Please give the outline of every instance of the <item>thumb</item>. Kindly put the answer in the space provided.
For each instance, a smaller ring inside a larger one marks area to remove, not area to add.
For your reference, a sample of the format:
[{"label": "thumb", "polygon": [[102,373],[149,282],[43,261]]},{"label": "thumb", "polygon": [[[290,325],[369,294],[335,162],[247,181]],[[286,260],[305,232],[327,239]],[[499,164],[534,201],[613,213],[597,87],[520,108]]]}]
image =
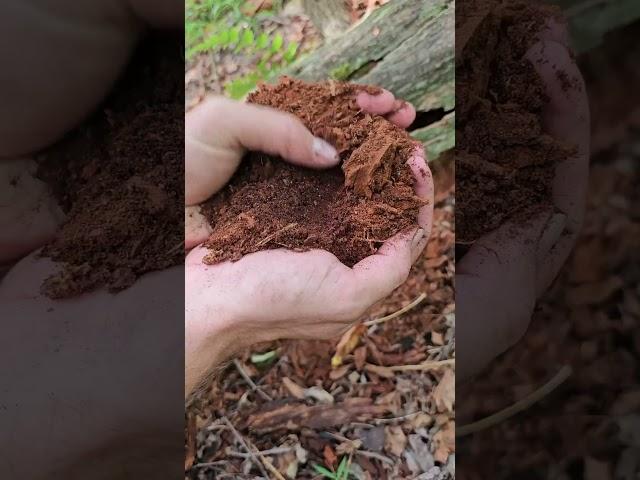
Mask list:
[{"label": "thumb", "polygon": [[525,226],[514,223],[508,223],[477,241],[462,260],[458,262],[456,277],[457,316],[456,335],[458,358],[457,378],[463,380],[477,373],[494,358],[517,342],[527,329],[536,302],[536,267],[538,247],[552,213],[546,211],[537,215]]},{"label": "thumb", "polygon": [[290,114],[266,107],[236,102],[222,97],[214,97],[187,114],[185,138],[185,160],[186,202],[190,205],[204,201],[227,182],[237,167],[246,150],[258,151],[277,156],[297,165],[313,168],[325,168],[337,165],[340,159],[335,148],[322,139],[313,136],[297,117]]}]

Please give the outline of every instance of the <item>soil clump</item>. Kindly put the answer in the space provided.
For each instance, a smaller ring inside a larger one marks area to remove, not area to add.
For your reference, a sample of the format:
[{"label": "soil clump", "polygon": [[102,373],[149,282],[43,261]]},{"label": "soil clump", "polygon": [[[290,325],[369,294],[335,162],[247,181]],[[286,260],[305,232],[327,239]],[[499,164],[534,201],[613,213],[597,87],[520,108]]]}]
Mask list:
[{"label": "soil clump", "polygon": [[141,274],[181,264],[184,258],[183,241],[184,222],[183,125],[184,111],[183,60],[176,45],[182,40],[176,35],[152,35],[139,49],[121,80],[98,113],[39,159],[39,177],[50,185],[67,218],[54,240],[43,248],[42,255],[62,264],[64,268],[44,281],[42,291],[53,299],[70,297],[105,286],[112,292],[130,287]]},{"label": "soil clump", "polygon": [[275,85],[263,85],[247,98],[249,102],[282,110],[297,116],[314,135],[323,138],[336,147],[342,160],[341,166],[323,171],[313,170],[289,164],[278,158],[255,152],[249,153],[229,184],[203,206],[203,212],[211,224],[213,232],[205,245],[210,250],[204,262],[212,264],[227,260],[237,261],[244,255],[262,250],[281,248],[296,250],[323,249],[332,253],[347,266],[352,266],[360,260],[374,253],[383,242],[400,231],[415,226],[418,209],[425,203],[415,195],[413,174],[406,164],[417,146],[407,133],[382,117],[364,112],[356,105],[356,94],[363,89],[375,95],[379,88],[335,82],[308,83],[284,77]]},{"label": "soil clump", "polygon": [[[556,9],[518,1],[503,2],[495,0],[480,1],[466,0],[457,4],[456,17],[456,182],[457,193],[456,212],[457,222],[456,243],[466,246],[509,220],[524,221],[537,209],[552,205],[552,182],[556,164],[574,153],[574,149],[545,133],[542,118],[543,109],[548,101],[544,84],[525,54],[536,41],[538,34],[548,20],[559,13]],[[559,77],[567,74],[559,71]]]}]

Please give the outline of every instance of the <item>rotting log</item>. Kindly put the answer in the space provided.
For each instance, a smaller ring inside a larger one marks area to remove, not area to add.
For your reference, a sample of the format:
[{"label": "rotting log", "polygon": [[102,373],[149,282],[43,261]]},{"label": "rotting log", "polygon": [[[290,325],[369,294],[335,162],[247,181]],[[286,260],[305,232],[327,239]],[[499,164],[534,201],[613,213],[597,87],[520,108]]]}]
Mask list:
[{"label": "rotting log", "polygon": [[346,0],[302,0],[302,7],[305,13],[314,25],[322,34],[326,38],[334,38],[339,36],[349,28],[350,22],[350,15]]},{"label": "rotting log", "polygon": [[[381,86],[393,92],[397,97],[405,99],[413,104],[419,112],[438,110],[448,113],[453,110],[455,101],[454,68],[455,0],[394,0],[372,12],[369,16],[349,29],[340,37],[330,40],[309,55],[300,59],[288,69],[287,74],[308,80],[334,79]],[[451,116],[446,116],[442,121],[426,126],[415,132],[416,137],[425,142],[429,158],[433,160],[441,152],[454,146],[454,127]]]}]

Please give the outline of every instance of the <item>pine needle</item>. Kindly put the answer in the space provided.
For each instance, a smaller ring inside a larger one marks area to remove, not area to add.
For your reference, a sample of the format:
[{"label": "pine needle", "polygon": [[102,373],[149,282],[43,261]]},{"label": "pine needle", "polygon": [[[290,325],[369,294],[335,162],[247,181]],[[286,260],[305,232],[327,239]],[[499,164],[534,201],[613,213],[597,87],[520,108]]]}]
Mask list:
[{"label": "pine needle", "polygon": [[560,370],[553,378],[537,390],[510,406],[494,414],[472,423],[456,428],[456,438],[458,438],[484,430],[503,422],[515,415],[527,409],[548,395],[565,381],[571,375],[572,371],[570,365],[565,365]]}]

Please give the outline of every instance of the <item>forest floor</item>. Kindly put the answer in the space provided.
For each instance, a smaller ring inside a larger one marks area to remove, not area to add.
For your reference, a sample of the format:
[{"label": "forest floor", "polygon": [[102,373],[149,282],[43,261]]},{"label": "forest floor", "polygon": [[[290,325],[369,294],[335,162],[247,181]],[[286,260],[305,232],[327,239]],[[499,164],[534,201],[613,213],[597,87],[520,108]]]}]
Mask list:
[{"label": "forest floor", "polygon": [[[436,200],[433,232],[427,248],[412,270],[409,279],[389,297],[372,308],[360,321],[383,320],[377,324],[361,327],[349,334],[351,346],[339,365],[331,366],[340,338],[329,341],[284,341],[256,347],[240,356],[227,366],[208,390],[187,408],[187,434],[186,477],[196,479],[227,479],[282,478],[309,479],[332,478],[329,473],[321,474],[318,466],[334,472],[348,463],[352,478],[367,480],[446,479],[455,477],[454,433],[455,429],[454,382],[455,331],[454,278],[454,178],[452,164],[432,164],[436,186]],[[249,71],[255,61],[234,51],[199,53],[187,62],[185,77],[186,107],[193,108],[208,94],[222,94],[225,82]],[[266,28],[280,30],[286,42],[295,41],[303,51],[321,42],[318,32],[304,15],[286,10],[265,20]],[[380,2],[353,2],[354,20]]]}]

